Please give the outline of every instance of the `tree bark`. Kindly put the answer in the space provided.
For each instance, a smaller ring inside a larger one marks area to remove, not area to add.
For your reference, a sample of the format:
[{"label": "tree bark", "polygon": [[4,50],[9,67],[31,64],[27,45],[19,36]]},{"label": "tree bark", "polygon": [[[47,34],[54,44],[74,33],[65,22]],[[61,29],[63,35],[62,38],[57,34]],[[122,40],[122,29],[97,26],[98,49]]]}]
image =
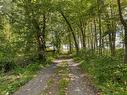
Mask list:
[{"label": "tree bark", "polygon": [[60,53],[61,43],[61,39],[59,37],[58,31],[55,31],[54,35],[55,33],[55,46],[57,50],[57,53]]},{"label": "tree bark", "polygon": [[[112,31],[112,50],[111,55],[114,56],[115,56],[115,48],[116,36],[116,25],[113,20],[112,22],[111,20],[111,25],[113,30]],[[113,12],[114,14],[112,7],[113,6],[110,6],[111,10],[111,17],[113,17]],[[113,5],[113,0],[112,3]]]},{"label": "tree bark", "polygon": [[[85,29],[84,29],[86,26],[85,27],[83,23],[80,18],[80,23],[79,27],[81,32],[82,38],[82,45],[85,50],[86,48],[86,36]],[[84,28],[83,29],[83,27],[84,27]]]},{"label": "tree bark", "polygon": [[36,31],[37,36],[38,48],[38,56],[39,60],[44,61],[46,61],[46,56],[45,52],[46,48],[45,43],[45,34],[46,22],[46,18],[44,13],[43,16],[43,29],[41,30],[37,21],[35,20],[37,19],[33,19],[33,25],[35,28],[37,32]]},{"label": "tree bark", "polygon": [[69,52],[71,55],[72,51],[72,43],[71,38],[71,34],[70,32],[68,36],[69,44]]},{"label": "tree bark", "polygon": [[62,11],[60,11],[61,14],[65,20],[68,26],[69,27],[73,37],[75,44],[76,52],[78,55],[79,51],[79,48],[76,38],[74,31],[70,23]]},{"label": "tree bark", "polygon": [[95,42],[95,47],[97,50],[98,44],[97,35],[97,31],[96,20],[94,20],[94,30]]},{"label": "tree bark", "polygon": [[101,1],[97,0],[98,8],[98,17],[99,29],[99,37],[100,35],[99,40],[99,53],[101,56],[102,52],[102,26],[101,17],[101,13],[100,9],[101,11],[100,2]]},{"label": "tree bark", "polygon": [[124,41],[125,47],[125,51],[124,54],[125,52],[124,57],[124,63],[127,64],[127,23],[124,19],[122,13],[121,3],[120,0],[117,0],[118,6],[119,16],[122,24],[123,24],[125,31],[125,36]]}]

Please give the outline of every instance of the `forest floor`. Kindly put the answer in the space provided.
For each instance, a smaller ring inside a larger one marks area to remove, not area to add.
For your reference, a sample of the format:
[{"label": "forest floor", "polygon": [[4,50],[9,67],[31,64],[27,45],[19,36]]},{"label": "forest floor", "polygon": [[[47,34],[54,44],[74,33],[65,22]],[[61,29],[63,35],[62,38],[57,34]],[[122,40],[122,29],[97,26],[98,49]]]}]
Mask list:
[{"label": "forest floor", "polygon": [[74,63],[73,59],[69,58],[59,58],[54,61],[54,64],[49,67],[42,70],[37,77],[32,80],[22,87],[16,92],[12,95],[97,95],[97,91],[90,81],[87,74],[82,73],[78,66],[80,64],[75,62]]}]

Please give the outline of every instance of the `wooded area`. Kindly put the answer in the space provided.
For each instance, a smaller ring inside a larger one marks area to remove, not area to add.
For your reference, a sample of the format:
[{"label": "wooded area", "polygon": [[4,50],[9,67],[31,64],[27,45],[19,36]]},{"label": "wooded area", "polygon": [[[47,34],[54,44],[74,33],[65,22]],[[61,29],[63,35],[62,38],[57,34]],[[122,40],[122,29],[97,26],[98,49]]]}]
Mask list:
[{"label": "wooded area", "polygon": [[[0,77],[6,75],[9,72],[14,70],[19,67],[23,68],[27,68],[27,66],[36,63],[46,64],[51,62],[54,57],[58,56],[63,53],[72,54],[76,60],[83,60],[83,63],[81,63],[81,68],[86,70],[96,77],[94,78],[105,85],[111,85],[112,89],[119,89],[118,94],[109,94],[108,90],[103,92],[108,93],[103,95],[127,95],[127,0],[0,0],[0,60]],[[1,79],[3,78],[0,78],[0,82],[2,82]],[[14,92],[11,88],[11,91]]]}]

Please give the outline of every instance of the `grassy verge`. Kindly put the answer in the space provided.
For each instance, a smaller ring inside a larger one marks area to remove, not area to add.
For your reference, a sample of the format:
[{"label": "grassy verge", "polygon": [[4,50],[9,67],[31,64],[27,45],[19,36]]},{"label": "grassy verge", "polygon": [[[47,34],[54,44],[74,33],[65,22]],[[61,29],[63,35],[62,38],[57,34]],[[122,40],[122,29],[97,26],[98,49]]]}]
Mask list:
[{"label": "grassy verge", "polygon": [[36,77],[37,74],[39,70],[43,68],[43,67],[48,65],[48,63],[51,63],[52,58],[48,58],[47,62],[45,63],[41,63],[41,65],[39,61],[34,61],[34,62],[30,64],[25,67],[16,66],[14,69],[7,73],[0,73],[0,95],[12,95],[12,93],[14,93],[18,88],[22,86],[33,78]]},{"label": "grassy verge", "polygon": [[90,53],[86,52],[82,52],[82,53],[74,58],[76,61],[80,61],[81,63],[80,68],[84,71],[88,73],[93,80],[93,81],[98,89],[100,90],[102,95],[127,95],[127,65],[122,64],[122,61],[117,57],[113,57],[115,58],[106,55],[98,56],[97,55],[97,54]]}]

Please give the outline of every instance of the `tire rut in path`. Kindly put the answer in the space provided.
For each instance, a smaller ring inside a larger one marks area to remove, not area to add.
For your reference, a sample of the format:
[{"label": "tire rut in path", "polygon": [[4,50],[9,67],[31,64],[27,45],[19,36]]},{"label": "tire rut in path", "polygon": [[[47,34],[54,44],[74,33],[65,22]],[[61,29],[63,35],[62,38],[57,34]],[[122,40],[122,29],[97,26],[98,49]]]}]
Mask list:
[{"label": "tire rut in path", "polygon": [[[61,81],[63,85],[63,81],[65,82],[65,79],[67,79],[69,80],[68,73],[69,72],[68,69],[68,60],[64,59],[58,59],[54,61],[56,62],[54,63],[57,63],[57,67],[54,74],[53,73],[52,77],[50,77],[48,86],[47,87],[42,93],[41,95],[61,95],[65,95],[66,94],[66,90],[63,90],[67,88],[65,87],[68,86],[67,80],[66,81],[67,84],[65,85],[64,85],[65,86],[61,88],[62,85],[61,86]],[[62,88],[62,94],[61,94],[61,90]]]},{"label": "tire rut in path", "polygon": [[47,80],[51,77],[55,70],[56,66],[54,63],[53,65],[52,65],[49,67],[45,68],[41,71],[40,71],[39,75],[36,75],[38,76],[27,83],[27,84],[23,86],[17,91],[12,95],[40,95],[42,91],[46,88],[47,84]]},{"label": "tire rut in path", "polygon": [[41,95],[57,95],[58,91],[59,93],[58,83],[60,79],[61,78],[57,75],[55,74],[53,75],[52,75],[48,81],[49,81],[47,86],[43,92],[42,91]]},{"label": "tire rut in path", "polygon": [[[74,62],[73,59],[60,59],[55,63],[61,63],[62,61],[66,61],[69,66],[68,65],[69,71],[69,79],[70,79],[67,89],[65,89],[65,93],[67,93],[64,95],[97,95],[97,90],[92,86],[88,77],[87,74],[82,73],[78,65],[80,64]],[[52,84],[52,86],[48,87],[47,92],[49,93],[44,94],[44,93],[40,95],[61,95],[57,93],[59,92],[59,89],[58,87],[59,83],[56,83],[60,80],[58,76],[59,75],[54,75],[54,77],[52,77],[54,81]]]},{"label": "tire rut in path", "polygon": [[[60,80],[58,75],[55,75],[55,71],[57,67],[57,64],[56,65],[52,65],[49,67],[42,70],[37,77],[33,79],[25,85],[18,90],[18,91],[13,94],[14,95],[58,95],[57,92],[59,92],[58,84],[57,82],[52,85],[52,87],[50,87],[48,91],[50,92],[51,90],[51,93],[48,93],[44,94],[44,93],[46,89],[47,87],[48,89],[48,81],[52,78],[54,78],[54,81],[58,81]],[[64,61],[66,61],[69,66],[68,65],[69,71],[69,80],[70,78],[69,84],[65,92],[66,92],[66,95],[97,95],[97,91],[96,90],[91,84],[89,81],[88,76],[84,74],[82,74],[78,66],[79,64],[76,63],[72,60],[74,59],[66,59],[62,58],[64,59],[59,59],[54,61],[55,63],[59,63],[58,64]]]},{"label": "tire rut in path", "polygon": [[71,61],[68,61],[70,72],[69,77],[70,75],[70,83],[68,89],[68,93],[67,91],[68,94],[66,95],[97,95],[97,91],[96,90],[90,83],[87,75],[81,73],[81,72],[78,66],[79,64],[72,61],[74,60],[69,60]]}]

